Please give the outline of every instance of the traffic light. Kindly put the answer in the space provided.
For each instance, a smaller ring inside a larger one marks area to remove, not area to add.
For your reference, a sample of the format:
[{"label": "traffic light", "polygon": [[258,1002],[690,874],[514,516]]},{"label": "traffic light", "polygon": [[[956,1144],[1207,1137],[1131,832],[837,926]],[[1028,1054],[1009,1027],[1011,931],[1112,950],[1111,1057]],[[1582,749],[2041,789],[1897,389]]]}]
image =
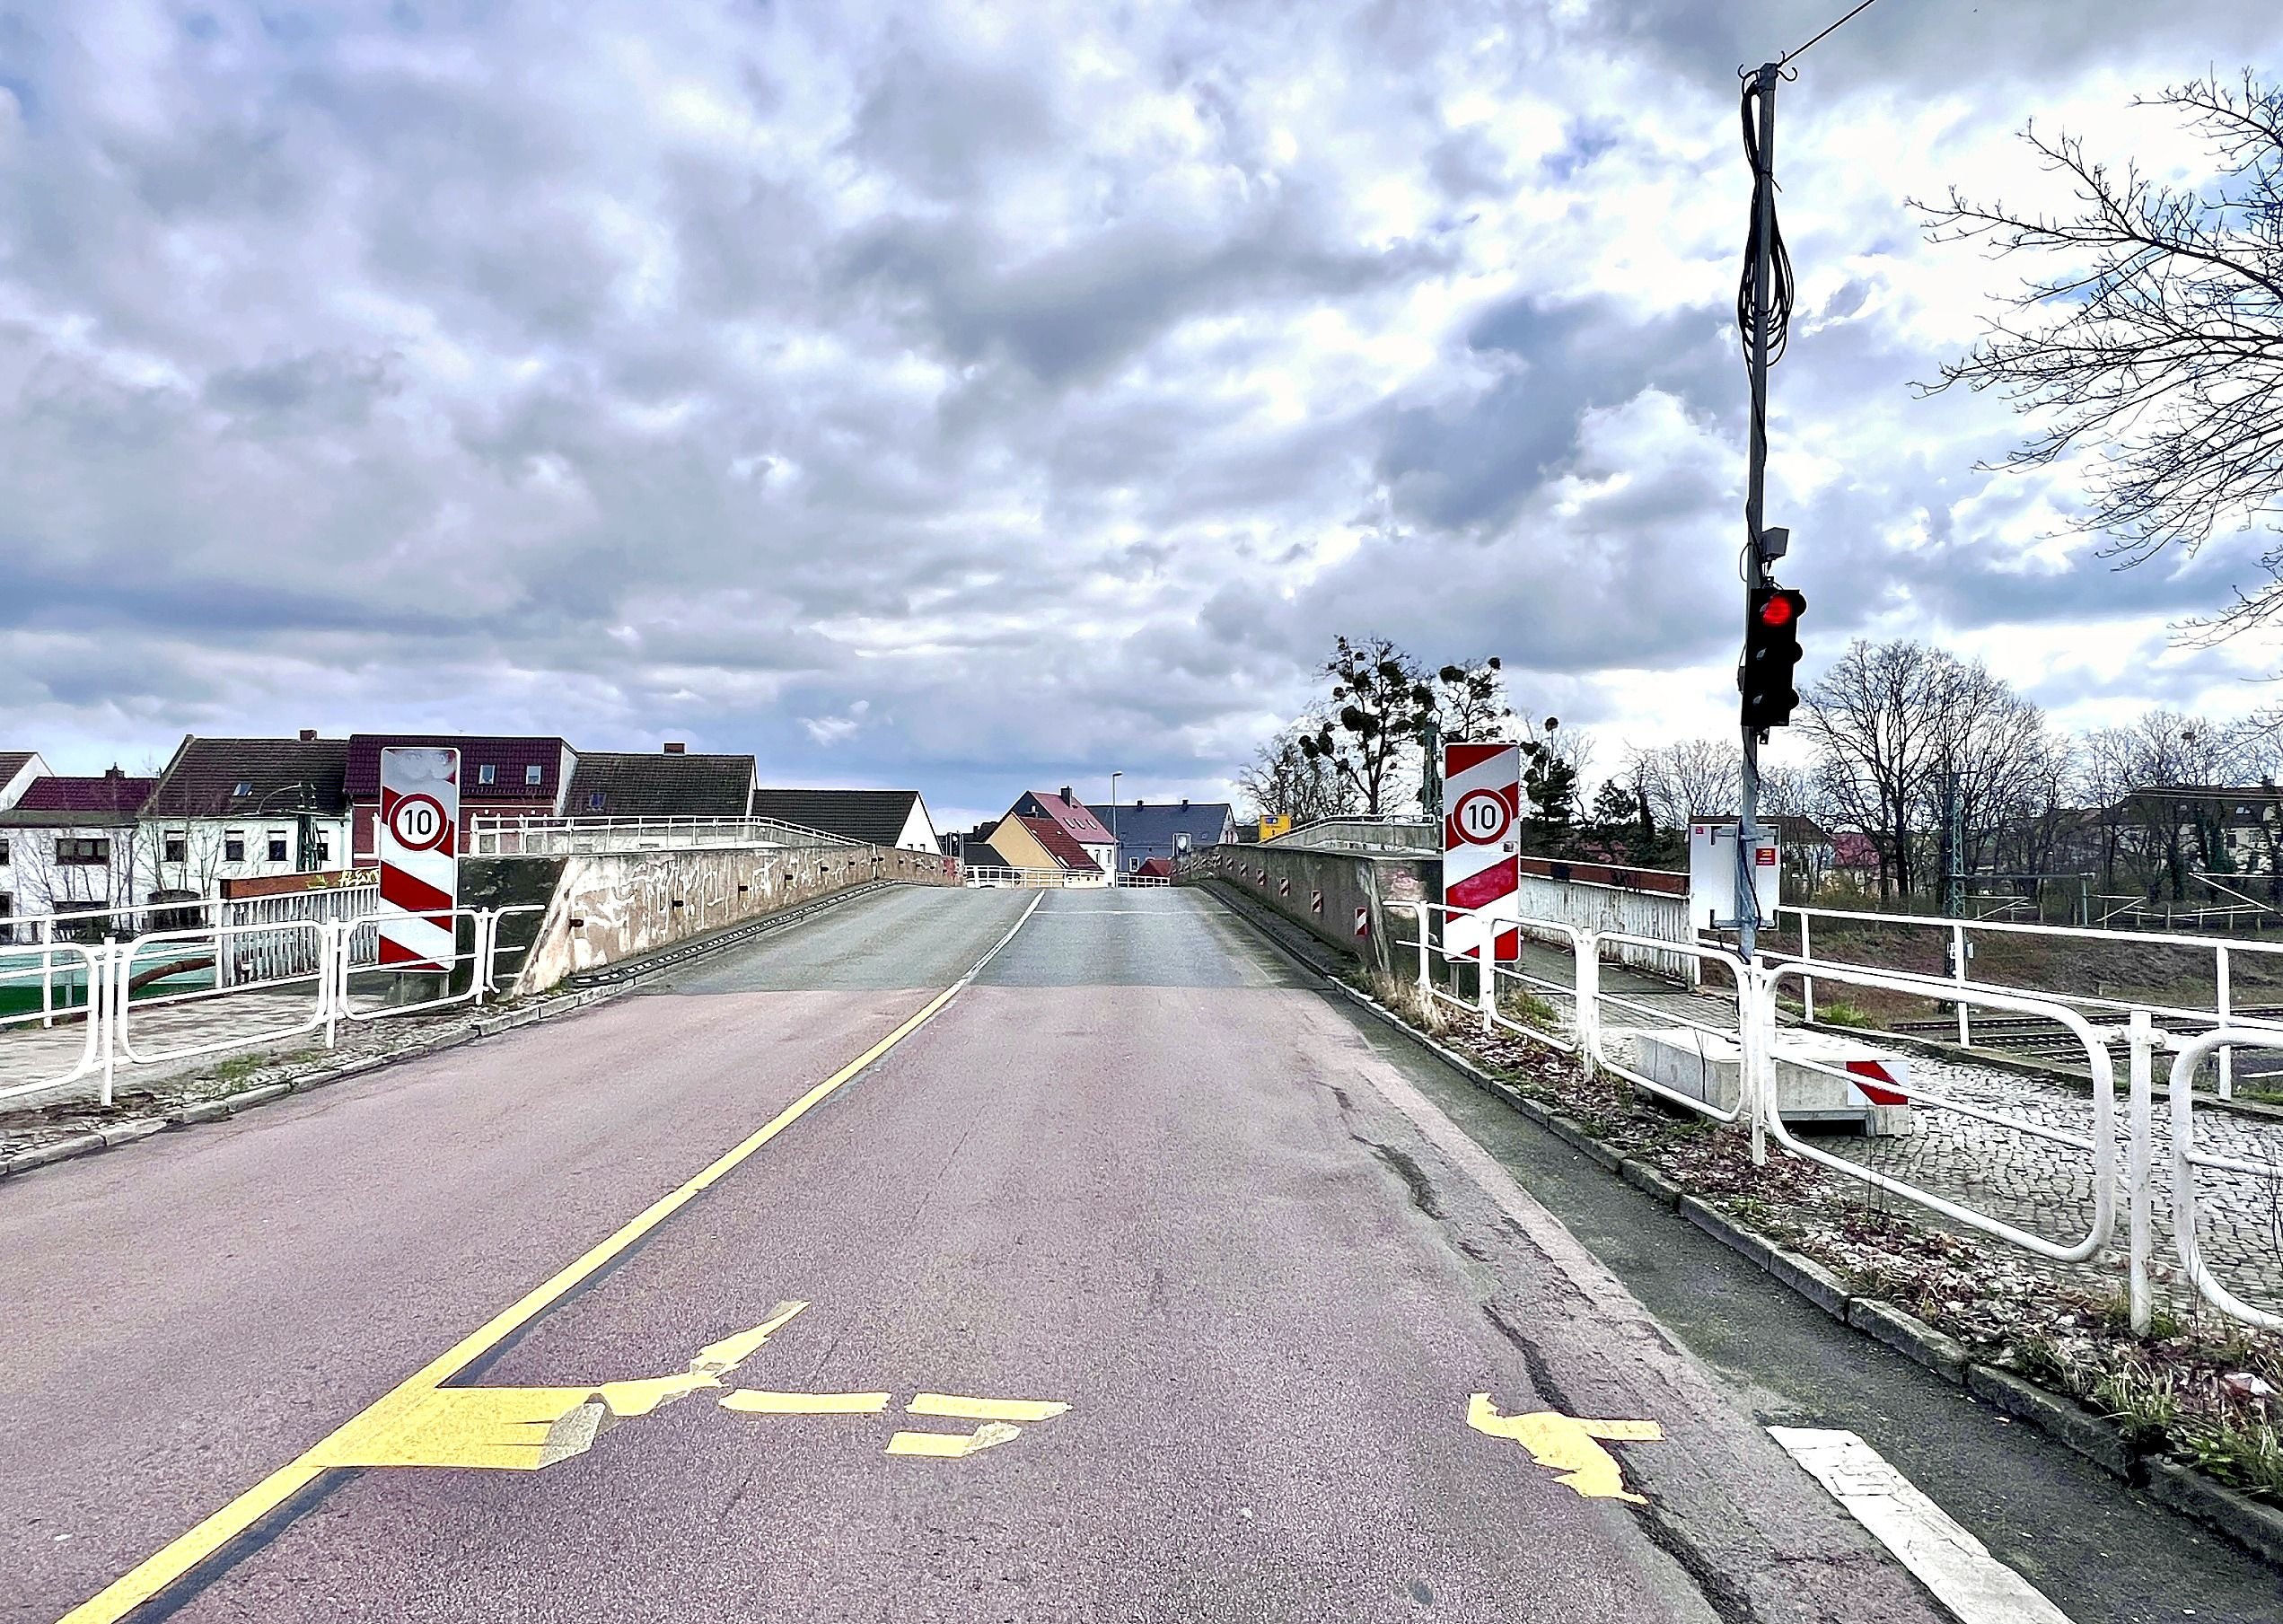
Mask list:
[{"label": "traffic light", "polygon": [[1787,724],[1799,698],[1794,686],[1796,665],[1803,653],[1796,630],[1806,604],[1803,593],[1773,585],[1752,589],[1743,657],[1739,670],[1743,726],[1761,731]]}]

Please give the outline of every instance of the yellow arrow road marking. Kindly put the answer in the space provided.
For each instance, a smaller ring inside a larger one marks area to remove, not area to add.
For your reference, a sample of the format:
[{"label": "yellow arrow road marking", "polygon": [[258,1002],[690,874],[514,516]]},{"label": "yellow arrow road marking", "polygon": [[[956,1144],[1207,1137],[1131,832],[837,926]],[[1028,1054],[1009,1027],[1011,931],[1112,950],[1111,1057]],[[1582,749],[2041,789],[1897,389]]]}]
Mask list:
[{"label": "yellow arrow road marking", "polygon": [[785,1415],[875,1414],[884,1412],[893,1396],[887,1392],[811,1394],[739,1389],[725,1394],[720,1400],[721,1407],[743,1413]]},{"label": "yellow arrow road marking", "polygon": [[905,1407],[908,1414],[992,1421],[1030,1423],[1040,1422],[1067,1411],[1067,1402],[981,1398],[921,1392]]},{"label": "yellow arrow road marking", "polygon": [[1522,1444],[1538,1464],[1559,1472],[1559,1480],[1584,1497],[1620,1499],[1635,1504],[1646,1504],[1643,1497],[1625,1490],[1620,1466],[1599,1441],[1661,1441],[1664,1435],[1656,1421],[1577,1418],[1550,1411],[1503,1416],[1486,1393],[1475,1393],[1469,1401],[1468,1422],[1474,1430]]},{"label": "yellow arrow road marking", "polygon": [[900,1431],[892,1435],[885,1452],[891,1455],[943,1458],[961,1458],[1010,1441],[1020,1435],[1021,1427],[997,1421],[987,1421],[970,1435],[922,1433]]},{"label": "yellow arrow road marking", "polygon": [[723,1387],[722,1377],[736,1369],[807,1304],[782,1303],[767,1321],[742,1334],[703,1348],[683,1374],[581,1386],[435,1388],[407,1395],[402,1403],[377,1405],[313,1449],[309,1462],[322,1467],[446,1467],[533,1470],[584,1453],[609,1424],[649,1414],[697,1391]]}]

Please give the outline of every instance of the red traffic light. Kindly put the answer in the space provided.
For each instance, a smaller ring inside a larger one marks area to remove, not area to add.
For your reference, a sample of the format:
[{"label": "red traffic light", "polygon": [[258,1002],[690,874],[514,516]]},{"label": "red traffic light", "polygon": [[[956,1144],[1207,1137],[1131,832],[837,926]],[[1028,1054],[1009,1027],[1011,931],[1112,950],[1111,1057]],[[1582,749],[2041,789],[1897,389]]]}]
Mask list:
[{"label": "red traffic light", "polygon": [[1759,618],[1762,624],[1773,628],[1781,628],[1792,622],[1796,616],[1796,607],[1790,594],[1778,593],[1769,596],[1759,607]]}]

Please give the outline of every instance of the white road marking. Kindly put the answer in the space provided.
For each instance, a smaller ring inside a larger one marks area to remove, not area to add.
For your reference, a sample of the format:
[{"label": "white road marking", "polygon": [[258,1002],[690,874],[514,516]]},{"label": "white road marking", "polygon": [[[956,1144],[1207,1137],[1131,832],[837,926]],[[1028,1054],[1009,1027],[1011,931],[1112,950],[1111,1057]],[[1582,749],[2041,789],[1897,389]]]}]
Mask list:
[{"label": "white road marking", "polygon": [[2004,1564],[1858,1436],[1848,1431],[1769,1426],[1768,1432],[1964,1624],[2071,1624],[2066,1615],[2010,1567]]}]

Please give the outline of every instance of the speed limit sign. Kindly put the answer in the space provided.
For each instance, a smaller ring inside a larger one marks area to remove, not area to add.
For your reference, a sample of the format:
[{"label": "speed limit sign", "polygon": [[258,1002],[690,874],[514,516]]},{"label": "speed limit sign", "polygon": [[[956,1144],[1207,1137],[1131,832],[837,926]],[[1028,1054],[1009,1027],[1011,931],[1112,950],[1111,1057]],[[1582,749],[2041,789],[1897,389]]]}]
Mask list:
[{"label": "speed limit sign", "polygon": [[1443,751],[1446,812],[1443,865],[1445,951],[1453,957],[1477,958],[1487,945],[1497,961],[1512,961],[1519,956],[1519,858],[1520,759],[1518,747],[1506,742],[1450,742]]},{"label": "speed limit sign", "polygon": [[1453,813],[1453,827],[1464,841],[1487,845],[1503,839],[1511,823],[1511,810],[1506,796],[1492,789],[1476,789],[1462,795],[1457,802]]},{"label": "speed limit sign", "polygon": [[405,795],[396,803],[390,818],[390,830],[397,844],[408,851],[428,851],[443,845],[449,824],[441,803],[430,794],[412,794]]},{"label": "speed limit sign", "polygon": [[460,786],[460,751],[449,746],[383,746],[379,752],[380,803],[377,833],[380,901],[378,961],[383,970],[448,972],[457,965]]}]

